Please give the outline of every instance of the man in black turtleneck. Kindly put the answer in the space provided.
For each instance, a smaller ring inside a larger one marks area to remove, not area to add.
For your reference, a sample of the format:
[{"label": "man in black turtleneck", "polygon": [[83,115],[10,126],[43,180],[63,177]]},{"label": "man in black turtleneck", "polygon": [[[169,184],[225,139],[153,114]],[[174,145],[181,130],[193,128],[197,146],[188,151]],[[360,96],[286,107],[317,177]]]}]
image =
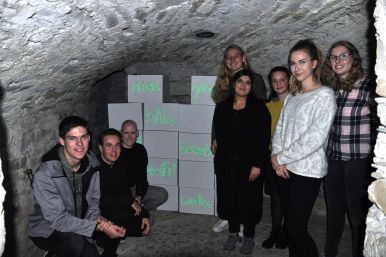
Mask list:
[{"label": "man in black turtleneck", "polygon": [[[121,136],[120,132],[114,129],[107,129],[101,133],[98,139],[100,154],[99,159],[101,164],[99,169],[100,173],[101,196],[100,201],[100,207],[102,216],[110,220],[119,226],[123,226],[126,230],[126,236],[140,236],[147,235],[150,231],[150,225],[149,214],[147,210],[141,206],[140,202],[135,199],[131,194],[130,185],[131,185],[129,175],[128,168],[124,160],[120,158],[121,152],[121,143],[120,145]],[[104,250],[101,257],[117,257],[116,251],[121,238],[111,239],[101,234],[97,238],[97,242]]]}]

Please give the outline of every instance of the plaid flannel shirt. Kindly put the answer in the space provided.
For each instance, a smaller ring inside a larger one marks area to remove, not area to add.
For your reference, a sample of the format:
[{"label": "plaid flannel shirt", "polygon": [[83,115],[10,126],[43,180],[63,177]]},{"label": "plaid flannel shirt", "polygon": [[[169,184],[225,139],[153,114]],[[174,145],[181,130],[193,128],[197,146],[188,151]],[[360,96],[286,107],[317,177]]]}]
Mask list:
[{"label": "plaid flannel shirt", "polygon": [[337,109],[333,124],[330,133],[327,149],[327,155],[333,160],[340,160],[347,161],[368,157],[372,150],[371,115],[370,107],[373,102],[372,95],[372,83],[369,83],[369,78],[362,78],[356,82],[354,87],[351,92],[340,90],[336,96]]}]

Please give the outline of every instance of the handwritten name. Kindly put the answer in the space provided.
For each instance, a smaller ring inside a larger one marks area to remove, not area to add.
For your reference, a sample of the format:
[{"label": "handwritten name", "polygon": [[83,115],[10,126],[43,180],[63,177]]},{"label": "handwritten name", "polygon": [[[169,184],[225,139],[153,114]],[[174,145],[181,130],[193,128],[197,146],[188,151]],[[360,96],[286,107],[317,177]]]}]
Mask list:
[{"label": "handwritten name", "polygon": [[170,163],[169,161],[163,160],[159,166],[157,167],[148,166],[147,169],[147,173],[149,176],[168,177],[176,177],[177,173],[177,166],[176,162]]},{"label": "handwritten name", "polygon": [[204,85],[196,84],[198,85],[193,85],[191,89],[191,93],[192,97],[198,97],[205,94],[211,94],[214,86],[207,85],[203,84]]},{"label": "handwritten name", "polygon": [[204,199],[203,195],[200,193],[195,196],[196,197],[189,198],[185,198],[181,197],[181,204],[187,206],[197,206],[210,209],[213,208],[213,202]]},{"label": "handwritten name", "polygon": [[161,108],[157,108],[155,111],[151,112],[146,112],[145,115],[145,123],[147,124],[150,122],[155,125],[168,125],[175,126],[176,124],[176,119],[172,117],[168,116],[168,115],[165,109]]},{"label": "handwritten name", "polygon": [[132,87],[132,92],[137,93],[150,93],[159,92],[160,90],[160,85],[154,82],[146,82],[136,81],[138,82],[133,82]]},{"label": "handwritten name", "polygon": [[207,143],[203,146],[187,145],[183,145],[185,144],[181,143],[180,148],[180,153],[181,155],[188,154],[192,154],[198,156],[213,156],[211,152],[210,147]]}]

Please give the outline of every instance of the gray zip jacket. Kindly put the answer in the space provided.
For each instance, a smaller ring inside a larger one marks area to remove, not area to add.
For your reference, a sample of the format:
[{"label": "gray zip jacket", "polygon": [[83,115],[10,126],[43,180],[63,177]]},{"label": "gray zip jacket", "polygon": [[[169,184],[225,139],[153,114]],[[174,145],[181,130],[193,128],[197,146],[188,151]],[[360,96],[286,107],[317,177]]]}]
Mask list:
[{"label": "gray zip jacket", "polygon": [[34,210],[28,219],[27,234],[30,237],[42,237],[47,238],[56,230],[60,232],[71,232],[82,235],[87,237],[91,237],[96,228],[96,218],[100,216],[99,204],[100,194],[99,172],[95,168],[99,166],[99,162],[94,154],[89,154],[81,162],[81,169],[85,167],[90,167],[82,172],[87,173],[82,176],[82,213],[81,218],[75,216],[75,203],[73,191],[69,180],[66,175],[59,157],[58,150],[61,146],[56,144],[42,159],[40,165],[34,175],[33,183],[34,203]]}]

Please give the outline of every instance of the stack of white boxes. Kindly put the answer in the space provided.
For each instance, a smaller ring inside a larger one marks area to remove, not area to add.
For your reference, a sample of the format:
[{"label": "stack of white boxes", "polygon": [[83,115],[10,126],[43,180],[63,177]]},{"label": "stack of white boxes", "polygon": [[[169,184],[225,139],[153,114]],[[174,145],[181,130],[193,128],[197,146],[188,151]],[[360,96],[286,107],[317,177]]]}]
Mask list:
[{"label": "stack of white boxes", "polygon": [[120,130],[122,122],[127,119],[131,119],[137,122],[142,138],[138,141],[143,143],[147,150],[149,158],[149,163],[147,171],[150,184],[162,186],[169,192],[169,200],[157,209],[183,212],[187,213],[208,214],[213,215],[215,211],[215,199],[213,160],[213,156],[210,151],[210,136],[214,105],[211,99],[211,93],[216,77],[212,76],[193,76],[191,90],[191,105],[163,103],[163,75],[128,75],[128,104],[108,104],[109,126]]}]

